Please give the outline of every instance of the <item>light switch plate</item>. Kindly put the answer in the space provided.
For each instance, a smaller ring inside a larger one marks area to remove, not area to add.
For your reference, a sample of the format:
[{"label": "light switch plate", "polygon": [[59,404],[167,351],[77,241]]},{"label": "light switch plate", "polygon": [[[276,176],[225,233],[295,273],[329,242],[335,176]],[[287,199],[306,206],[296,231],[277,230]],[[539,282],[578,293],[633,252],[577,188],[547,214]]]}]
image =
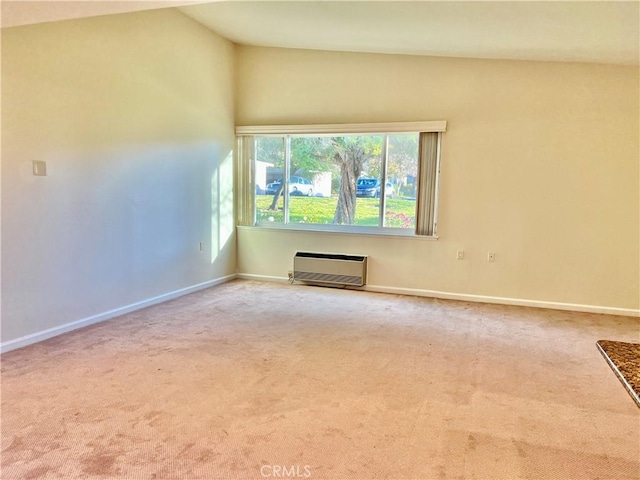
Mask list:
[{"label": "light switch plate", "polygon": [[33,175],[38,176],[45,176],[47,175],[46,166],[46,162],[44,161],[38,161],[34,160],[32,163],[33,167]]}]

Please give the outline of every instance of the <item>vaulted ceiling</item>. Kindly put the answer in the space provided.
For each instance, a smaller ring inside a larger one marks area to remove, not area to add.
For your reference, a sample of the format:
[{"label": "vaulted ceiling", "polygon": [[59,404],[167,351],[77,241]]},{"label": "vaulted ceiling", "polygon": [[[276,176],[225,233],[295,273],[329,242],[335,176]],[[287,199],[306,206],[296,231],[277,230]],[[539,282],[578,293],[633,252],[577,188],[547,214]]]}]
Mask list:
[{"label": "vaulted ceiling", "polygon": [[483,58],[603,63],[640,65],[640,1],[512,1],[508,2],[462,1],[237,1],[99,1],[49,1],[2,1],[2,27],[156,8],[177,7],[185,14],[225,37],[239,44],[327,50]]}]

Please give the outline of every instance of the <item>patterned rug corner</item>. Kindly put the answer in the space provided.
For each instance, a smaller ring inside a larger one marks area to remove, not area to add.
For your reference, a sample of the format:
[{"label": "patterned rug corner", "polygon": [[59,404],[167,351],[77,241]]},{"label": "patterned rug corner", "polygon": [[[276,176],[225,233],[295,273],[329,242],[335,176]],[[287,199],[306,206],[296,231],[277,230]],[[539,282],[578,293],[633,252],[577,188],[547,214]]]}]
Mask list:
[{"label": "patterned rug corner", "polygon": [[639,408],[640,406],[640,344],[606,340],[601,340],[596,343],[599,350],[622,383]]}]

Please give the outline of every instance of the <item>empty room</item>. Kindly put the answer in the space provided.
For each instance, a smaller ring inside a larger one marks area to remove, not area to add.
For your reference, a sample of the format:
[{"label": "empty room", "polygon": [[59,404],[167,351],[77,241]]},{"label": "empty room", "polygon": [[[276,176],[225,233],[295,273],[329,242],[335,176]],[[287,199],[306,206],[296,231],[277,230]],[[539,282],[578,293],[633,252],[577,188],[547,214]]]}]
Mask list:
[{"label": "empty room", "polygon": [[0,479],[301,479],[640,479],[640,2],[290,1],[1,1],[1,420]]}]

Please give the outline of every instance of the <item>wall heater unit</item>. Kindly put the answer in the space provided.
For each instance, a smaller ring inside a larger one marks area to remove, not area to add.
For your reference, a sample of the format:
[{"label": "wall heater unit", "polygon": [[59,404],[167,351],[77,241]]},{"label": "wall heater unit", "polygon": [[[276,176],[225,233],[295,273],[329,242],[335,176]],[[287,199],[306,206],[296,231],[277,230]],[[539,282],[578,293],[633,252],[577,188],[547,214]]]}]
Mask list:
[{"label": "wall heater unit", "polygon": [[294,257],[294,265],[293,280],[308,283],[326,285],[357,286],[362,286],[366,283],[367,267],[367,256],[357,255],[334,254],[301,252],[297,252]]}]

